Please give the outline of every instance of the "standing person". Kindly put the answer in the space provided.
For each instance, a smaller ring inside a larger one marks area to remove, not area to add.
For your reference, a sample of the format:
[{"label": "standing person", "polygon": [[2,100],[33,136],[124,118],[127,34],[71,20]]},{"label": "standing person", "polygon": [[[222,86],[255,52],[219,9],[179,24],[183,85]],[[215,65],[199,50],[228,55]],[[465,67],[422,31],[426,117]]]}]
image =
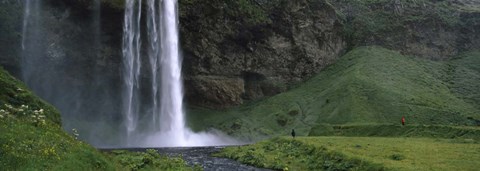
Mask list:
[{"label": "standing person", "polygon": [[403,115],[401,120],[403,127],[405,124],[405,117]]},{"label": "standing person", "polygon": [[294,139],[295,137],[295,132],[293,128],[291,134]]}]

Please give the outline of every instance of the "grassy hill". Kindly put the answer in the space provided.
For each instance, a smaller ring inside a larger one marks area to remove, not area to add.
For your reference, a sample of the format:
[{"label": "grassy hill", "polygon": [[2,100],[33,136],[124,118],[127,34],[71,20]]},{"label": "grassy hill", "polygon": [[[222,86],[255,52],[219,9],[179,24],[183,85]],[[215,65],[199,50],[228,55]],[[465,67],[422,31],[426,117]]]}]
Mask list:
[{"label": "grassy hill", "polygon": [[312,128],[327,125],[395,125],[400,123],[401,116],[405,116],[408,125],[430,125],[471,126],[480,124],[479,86],[480,82],[480,74],[478,66],[480,66],[480,52],[474,52],[466,53],[450,61],[437,62],[433,61],[404,56],[397,52],[379,47],[361,47],[353,50],[344,56],[335,64],[326,69],[306,82],[284,93],[259,101],[251,102],[241,107],[220,111],[216,111],[200,108],[191,108],[188,114],[190,125],[195,131],[211,127],[225,131],[229,134],[245,138],[288,134],[293,127],[300,135],[308,135]]},{"label": "grassy hill", "polygon": [[61,119],[58,111],[50,105],[40,99],[29,91],[24,84],[14,78],[1,68],[0,70],[0,170],[193,170],[193,168],[186,166],[185,162],[179,158],[172,159],[162,156],[153,150],[148,150],[144,153],[138,152],[115,152],[107,154],[98,151],[90,145],[80,141],[76,140],[75,135],[70,135],[63,131],[60,123]]}]

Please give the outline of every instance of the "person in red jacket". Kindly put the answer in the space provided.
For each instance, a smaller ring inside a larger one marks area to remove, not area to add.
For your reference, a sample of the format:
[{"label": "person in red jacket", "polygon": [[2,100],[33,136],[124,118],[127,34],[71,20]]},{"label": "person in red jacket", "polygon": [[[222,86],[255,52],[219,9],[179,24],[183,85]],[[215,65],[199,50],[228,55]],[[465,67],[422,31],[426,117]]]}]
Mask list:
[{"label": "person in red jacket", "polygon": [[401,121],[403,126],[404,124],[405,126],[405,117],[403,115]]}]

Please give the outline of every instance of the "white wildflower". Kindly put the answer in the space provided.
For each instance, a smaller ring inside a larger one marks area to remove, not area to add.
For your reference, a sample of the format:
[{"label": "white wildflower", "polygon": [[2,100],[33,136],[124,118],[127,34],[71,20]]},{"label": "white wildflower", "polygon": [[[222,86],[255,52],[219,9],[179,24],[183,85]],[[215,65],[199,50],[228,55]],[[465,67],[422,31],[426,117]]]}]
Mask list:
[{"label": "white wildflower", "polygon": [[0,118],[4,118],[5,117],[1,114],[0,113]]},{"label": "white wildflower", "polygon": [[40,109],[39,112],[42,113],[44,112],[44,109]]}]

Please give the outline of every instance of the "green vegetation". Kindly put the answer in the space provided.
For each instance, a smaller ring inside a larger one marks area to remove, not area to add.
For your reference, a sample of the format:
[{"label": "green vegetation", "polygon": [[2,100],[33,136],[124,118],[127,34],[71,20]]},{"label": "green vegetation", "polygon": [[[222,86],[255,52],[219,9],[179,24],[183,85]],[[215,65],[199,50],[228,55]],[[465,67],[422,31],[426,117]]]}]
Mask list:
[{"label": "green vegetation", "polygon": [[219,156],[232,158],[244,163],[269,168],[282,170],[476,170],[480,162],[480,144],[466,141],[461,142],[445,139],[403,138],[380,138],[338,137],[303,137],[299,138],[276,138],[251,145],[239,147],[228,147],[218,154],[215,154]]},{"label": "green vegetation", "polygon": [[440,138],[461,140],[468,139],[473,141],[480,142],[480,128],[476,127],[454,127],[450,126],[430,125],[415,125],[407,124],[406,126],[396,125],[350,125],[334,125],[322,124],[324,125],[319,125],[312,128],[308,136],[343,136],[366,137],[364,136],[373,137],[421,137]]},{"label": "green vegetation", "polygon": [[63,132],[60,126],[60,116],[58,111],[34,95],[21,83],[8,74],[2,69],[0,69],[0,150],[0,167],[7,170],[27,170],[31,169],[48,170],[74,170],[79,168],[83,168],[93,170],[114,170],[115,166],[107,158],[90,146],[84,143],[74,140],[74,138]]},{"label": "green vegetation", "polygon": [[448,83],[451,91],[457,96],[461,98],[465,101],[470,103],[477,107],[477,109],[480,109],[480,51],[475,51],[471,52],[468,52],[460,55],[459,57],[452,60],[447,64],[447,73],[443,80]]},{"label": "green vegetation", "polygon": [[27,87],[19,81],[10,75],[4,70],[0,68],[0,108],[6,111],[10,111],[10,116],[11,116],[17,119],[28,120],[31,116],[26,114],[35,114],[35,110],[39,111],[40,109],[44,113],[46,121],[48,121],[56,125],[60,125],[61,123],[60,114],[55,108],[39,98],[29,91]]},{"label": "green vegetation", "polygon": [[[191,167],[187,167],[185,162],[180,158],[170,158],[160,155],[157,150],[151,149],[147,149],[146,152],[131,152],[123,150],[114,150],[109,153],[114,159],[124,166],[129,170],[170,170],[181,171],[192,170]],[[203,170],[200,166],[196,166],[193,170]]]},{"label": "green vegetation", "polygon": [[471,24],[476,22],[468,21],[463,21],[461,17],[461,13],[469,13],[478,11],[478,7],[468,5],[461,2],[426,0],[400,0],[396,1],[388,0],[326,0],[330,3],[337,9],[337,14],[344,20],[344,34],[351,47],[362,45],[381,44],[394,48],[397,46],[401,46],[405,36],[411,34],[417,27],[428,28],[424,30],[435,30],[435,28],[443,28],[449,30]]},{"label": "green vegetation", "polygon": [[382,166],[347,156],[339,152],[330,150],[322,146],[307,144],[300,141],[283,138],[275,138],[268,141],[263,141],[252,145],[237,147],[228,147],[216,155],[217,156],[231,158],[239,161],[243,163],[253,165],[258,167],[275,169],[278,170],[383,170]]},{"label": "green vegetation", "polygon": [[125,0],[101,0],[102,4],[102,5],[106,5],[112,8],[119,9],[123,9],[125,5]]},{"label": "green vegetation", "polygon": [[117,152],[106,155],[98,151],[91,146],[75,139],[79,135],[73,130],[74,138],[63,131],[60,125],[60,116],[58,111],[34,95],[20,82],[8,74],[7,72],[0,68],[0,167],[3,170],[193,170],[182,160],[177,158],[171,159],[160,156],[156,151],[150,150],[145,153],[139,153]]},{"label": "green vegetation", "polygon": [[[241,137],[267,137],[277,135],[287,135],[293,127],[299,135],[308,135],[313,127],[325,124],[340,125],[386,125],[399,124],[402,116],[407,117],[407,124],[420,125],[449,125],[453,126],[468,125],[472,126],[480,124],[480,113],[477,99],[479,90],[478,68],[480,55],[476,52],[466,53],[451,61],[438,62],[403,56],[397,52],[378,47],[362,47],[353,50],[344,56],[337,62],[306,82],[289,91],[263,100],[250,103],[236,108],[219,111],[200,108],[191,108],[189,112],[190,125],[195,131],[211,127],[225,131],[229,134]],[[464,73],[471,73],[468,78]]]},{"label": "green vegetation", "polygon": [[253,0],[218,1],[190,0],[179,1],[179,15],[181,23],[181,28],[183,40],[185,44],[194,43],[199,43],[191,40],[205,39],[205,37],[216,41],[220,41],[223,39],[232,39],[245,45],[249,42],[261,40],[267,35],[272,34],[268,31],[268,25],[272,22],[268,15],[269,15],[268,11],[259,6],[257,2]]}]

